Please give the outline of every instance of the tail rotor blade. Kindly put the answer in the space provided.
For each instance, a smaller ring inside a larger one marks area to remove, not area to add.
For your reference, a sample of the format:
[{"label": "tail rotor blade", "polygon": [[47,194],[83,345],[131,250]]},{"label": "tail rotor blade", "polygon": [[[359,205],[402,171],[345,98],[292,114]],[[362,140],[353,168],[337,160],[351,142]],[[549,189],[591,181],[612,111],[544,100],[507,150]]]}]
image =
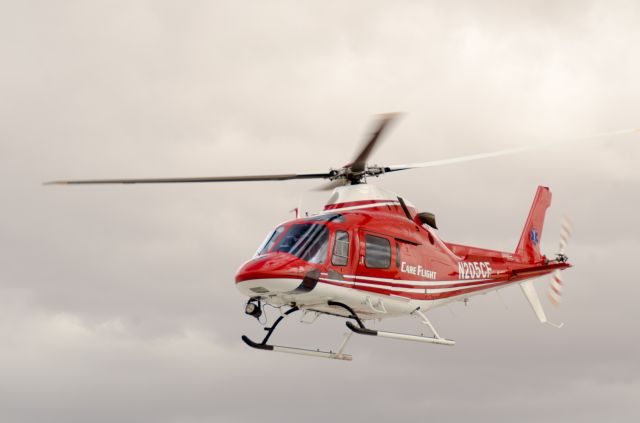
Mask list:
[{"label": "tail rotor blade", "polygon": [[560,271],[556,270],[553,274],[549,287],[548,292],[548,297],[550,301],[553,305],[557,306],[561,303],[562,299],[562,285],[563,283]]},{"label": "tail rotor blade", "polygon": [[[571,221],[568,216],[563,215],[561,225],[558,255],[558,260],[566,261],[565,252],[573,231],[573,226]],[[548,290],[548,298],[553,305],[557,306],[562,302],[563,282],[560,270],[555,270],[552,275]]]},{"label": "tail rotor blade", "polygon": [[573,226],[571,221],[565,214],[562,221],[560,235],[559,254],[564,254],[573,230]]}]

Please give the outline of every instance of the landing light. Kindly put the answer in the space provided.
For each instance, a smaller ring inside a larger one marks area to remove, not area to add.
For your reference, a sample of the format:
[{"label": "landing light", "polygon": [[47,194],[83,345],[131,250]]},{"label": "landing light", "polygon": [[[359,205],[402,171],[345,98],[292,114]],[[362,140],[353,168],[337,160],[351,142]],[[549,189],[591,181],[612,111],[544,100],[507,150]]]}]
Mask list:
[{"label": "landing light", "polygon": [[245,313],[254,317],[257,319],[262,315],[262,311],[260,305],[260,301],[258,300],[252,299],[247,302],[247,303],[245,307]]}]

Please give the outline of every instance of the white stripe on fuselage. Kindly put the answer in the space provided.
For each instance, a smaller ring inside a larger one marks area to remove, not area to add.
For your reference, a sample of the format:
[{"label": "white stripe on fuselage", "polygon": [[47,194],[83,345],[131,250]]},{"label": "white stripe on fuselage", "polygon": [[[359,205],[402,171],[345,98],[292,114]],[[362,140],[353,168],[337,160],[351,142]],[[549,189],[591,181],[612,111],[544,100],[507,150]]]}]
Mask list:
[{"label": "white stripe on fuselage", "polygon": [[[322,277],[319,279],[322,281],[338,283],[348,285],[355,287],[360,286],[364,287],[382,289],[395,292],[397,292],[431,294],[443,293],[455,291],[463,289],[482,287],[488,287],[491,285],[501,282],[489,279],[474,281],[470,282],[484,282],[472,285],[468,285],[468,280],[458,282],[456,281],[440,281],[434,284],[430,283],[423,288],[413,288],[385,285],[368,282],[339,280]],[[383,282],[392,281],[398,283],[412,284],[417,281],[388,280],[388,279]],[[452,285],[454,286],[439,288],[429,288],[429,285]],[[383,279],[381,278],[366,278],[369,279]]]},{"label": "white stripe on fuselage", "polygon": [[415,285],[428,286],[436,286],[446,284],[463,284],[477,282],[490,281],[493,279],[470,279],[448,280],[425,281],[417,280],[390,279],[386,278],[370,277],[366,276],[344,275],[345,278],[372,281],[392,283],[398,283]]},{"label": "white stripe on fuselage", "polygon": [[344,211],[348,211],[369,208],[387,206],[395,206],[401,204],[396,201],[388,201],[386,202],[382,202],[365,204],[356,206],[351,206],[339,208],[332,209],[328,209],[318,213],[318,215],[327,214]]}]

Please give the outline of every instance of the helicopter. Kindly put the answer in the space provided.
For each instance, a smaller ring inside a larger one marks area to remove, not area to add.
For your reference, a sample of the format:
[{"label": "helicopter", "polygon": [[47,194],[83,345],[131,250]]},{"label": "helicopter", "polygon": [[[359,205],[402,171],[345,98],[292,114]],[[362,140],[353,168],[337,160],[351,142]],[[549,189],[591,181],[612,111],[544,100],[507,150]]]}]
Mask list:
[{"label": "helicopter", "polygon": [[[546,212],[551,203],[552,194],[548,187],[538,186],[516,249],[509,252],[446,242],[438,236],[435,214],[418,209],[413,203],[399,195],[368,183],[368,179],[399,171],[443,165],[518,153],[542,146],[515,148],[442,160],[389,166],[368,165],[368,159],[398,114],[379,115],[370,134],[349,164],[325,172],[313,173],[175,178],[69,180],[61,180],[44,183],[49,185],[188,183],[275,181],[299,179],[319,179],[328,180],[317,189],[332,191],[322,210],[301,216],[297,208],[295,218],[280,224],[267,236],[254,255],[241,265],[235,276],[235,287],[247,298],[244,312],[260,321],[266,304],[279,309],[281,313],[270,326],[265,326],[266,334],[259,343],[243,334],[241,338],[248,346],[260,350],[297,354],[350,361],[353,356],[343,351],[353,334],[449,346],[456,345],[454,341],[441,336],[424,313],[457,300],[467,302],[470,297],[514,285],[519,286],[538,320],[559,328],[563,326],[548,321],[532,280],[551,274],[547,297],[556,305],[562,300],[562,271],[572,267],[565,252],[572,226],[568,219],[563,220],[558,251],[552,258],[539,251]],[[302,313],[300,321],[311,324],[321,315],[345,319],[348,330],[336,350],[309,349],[271,344],[269,340],[280,323],[295,311]],[[377,330],[367,326],[370,321],[387,319],[392,317],[415,317],[430,330],[431,336]],[[613,132],[595,136],[628,134],[638,129]]]}]

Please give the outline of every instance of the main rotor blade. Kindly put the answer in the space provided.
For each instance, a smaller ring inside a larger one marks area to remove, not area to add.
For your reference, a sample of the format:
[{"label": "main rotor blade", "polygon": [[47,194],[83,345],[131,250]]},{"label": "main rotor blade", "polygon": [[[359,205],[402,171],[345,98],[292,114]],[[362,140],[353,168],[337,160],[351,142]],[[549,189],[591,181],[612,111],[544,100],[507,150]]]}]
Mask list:
[{"label": "main rotor blade", "polygon": [[445,159],[416,163],[389,166],[384,168],[386,173],[397,171],[416,168],[434,167],[495,157],[515,154],[533,150],[551,147],[558,147],[586,140],[596,140],[604,137],[611,136],[625,135],[640,132],[640,129],[628,129],[616,131],[596,134],[588,136],[553,142],[543,143],[501,150],[490,152],[463,156]]},{"label": "main rotor blade", "polygon": [[341,179],[336,179],[322,184],[312,189],[312,191],[329,191],[342,186],[346,185],[348,181],[343,178],[339,178]]},{"label": "main rotor blade", "polygon": [[331,176],[329,173],[312,173],[310,174],[291,174],[269,175],[233,176],[209,177],[162,178],[128,179],[105,179],[83,180],[63,180],[47,182],[43,185],[60,185],[83,184],[141,184],[164,183],[192,183],[215,182],[242,182],[265,181],[280,181],[298,179],[325,179]]},{"label": "main rotor blade", "polygon": [[387,114],[380,115],[376,129],[371,135],[369,139],[363,146],[356,157],[349,166],[353,172],[360,172],[365,170],[366,163],[368,158],[372,152],[384,131],[391,122],[399,116],[399,113],[389,113]]}]

